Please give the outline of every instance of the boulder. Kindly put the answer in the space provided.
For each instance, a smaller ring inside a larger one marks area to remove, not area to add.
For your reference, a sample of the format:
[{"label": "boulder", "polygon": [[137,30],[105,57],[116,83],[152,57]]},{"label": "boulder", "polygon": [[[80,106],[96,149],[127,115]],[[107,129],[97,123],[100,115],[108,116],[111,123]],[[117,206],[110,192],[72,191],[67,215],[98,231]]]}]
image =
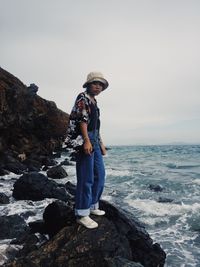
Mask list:
[{"label": "boulder", "polygon": [[60,185],[58,184],[54,181],[50,180],[44,175],[40,173],[35,172],[31,172],[27,174],[23,174],[14,184],[13,197],[18,200],[31,200],[35,201],[42,200],[46,198],[54,198],[66,201],[72,197],[67,193],[67,192],[64,186],[65,185]]},{"label": "boulder", "polygon": [[70,160],[66,159],[60,163],[61,165],[68,166],[73,166],[74,165]]},{"label": "boulder", "polygon": [[50,168],[47,172],[47,176],[54,179],[59,179],[67,177],[68,175],[67,173],[62,166],[57,166]]},{"label": "boulder", "polygon": [[4,165],[2,168],[0,165],[0,176],[3,176],[9,174],[9,171],[4,169]]},{"label": "boulder", "polygon": [[42,163],[38,160],[29,158],[23,161],[25,162],[22,162],[26,165],[29,172],[35,172],[33,171],[39,172],[42,167]]},{"label": "boulder", "polygon": [[70,215],[73,213],[70,207],[63,207],[68,204],[64,204],[59,205],[60,202],[55,203],[55,205],[51,204],[48,221],[54,216],[53,210],[59,210],[56,215],[57,217],[54,223],[57,224],[61,218],[69,218],[68,225],[65,222],[65,227],[60,230],[47,242],[36,250],[32,251],[29,253],[10,263],[5,265],[7,267],[43,266],[55,267],[56,266],[69,266],[73,267],[80,266],[102,267],[111,266],[133,266],[138,267],[142,266],[147,267],[162,267],[164,266],[166,254],[157,243],[154,244],[143,226],[129,214],[114,206],[105,201],[101,201],[101,207],[105,209],[106,213],[106,216],[90,216],[98,222],[99,227],[95,229],[87,229],[77,224],[74,217]]},{"label": "boulder", "polygon": [[154,184],[150,184],[148,188],[153,191],[157,192],[161,192],[165,189],[160,185]]},{"label": "boulder", "polygon": [[75,216],[72,207],[66,203],[62,201],[55,201],[47,206],[43,214],[44,226],[45,232],[51,237],[53,236],[61,230],[64,226],[68,225],[72,225],[75,221]]},{"label": "boulder", "polygon": [[28,229],[28,227],[22,217],[16,214],[15,215],[5,216],[0,216],[0,239],[9,239],[18,238],[24,234]]},{"label": "boulder", "polygon": [[69,180],[65,185],[66,190],[72,195],[75,196],[76,192],[76,187],[73,183],[72,184]]},{"label": "boulder", "polygon": [[173,199],[164,197],[159,197],[158,200],[159,203],[170,203],[174,201]]},{"label": "boulder", "polygon": [[9,202],[9,197],[4,193],[0,193],[0,204],[8,204]]}]

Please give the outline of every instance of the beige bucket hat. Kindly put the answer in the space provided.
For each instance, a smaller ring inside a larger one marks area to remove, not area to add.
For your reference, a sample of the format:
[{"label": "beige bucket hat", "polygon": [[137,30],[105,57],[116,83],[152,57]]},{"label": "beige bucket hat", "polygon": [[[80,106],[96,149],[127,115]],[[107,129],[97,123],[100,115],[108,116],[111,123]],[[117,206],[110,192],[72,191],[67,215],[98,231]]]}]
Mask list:
[{"label": "beige bucket hat", "polygon": [[90,72],[87,76],[87,81],[83,84],[83,88],[86,88],[88,84],[93,83],[91,82],[97,81],[101,82],[104,86],[103,90],[105,90],[109,85],[108,81],[106,80],[101,72]]}]

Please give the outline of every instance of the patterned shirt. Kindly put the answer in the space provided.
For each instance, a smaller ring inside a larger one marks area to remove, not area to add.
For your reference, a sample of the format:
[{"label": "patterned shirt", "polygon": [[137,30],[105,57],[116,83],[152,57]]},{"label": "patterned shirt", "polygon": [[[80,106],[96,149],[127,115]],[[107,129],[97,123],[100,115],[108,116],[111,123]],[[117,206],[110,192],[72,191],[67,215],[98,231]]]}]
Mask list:
[{"label": "patterned shirt", "polygon": [[80,123],[83,122],[87,123],[87,127],[88,131],[98,130],[99,132],[100,126],[100,118],[99,120],[100,114],[99,109],[97,106],[97,102],[95,98],[95,104],[92,102],[87,92],[81,92],[77,97],[69,118],[69,122],[66,141],[67,147],[76,149],[76,147],[80,147],[83,143],[84,142],[80,129]]}]

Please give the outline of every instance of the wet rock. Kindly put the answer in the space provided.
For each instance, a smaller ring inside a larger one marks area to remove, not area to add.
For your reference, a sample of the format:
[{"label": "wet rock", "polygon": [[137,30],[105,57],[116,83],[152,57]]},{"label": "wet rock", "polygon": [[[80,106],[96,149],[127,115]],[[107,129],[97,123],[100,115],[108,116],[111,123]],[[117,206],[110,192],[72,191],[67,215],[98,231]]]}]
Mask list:
[{"label": "wet rock", "polygon": [[[11,243],[13,245],[20,245],[21,249],[17,249],[19,250],[15,253],[15,257],[23,257],[32,251],[36,249],[43,243],[47,241],[47,237],[44,235],[37,234],[37,235],[32,233],[28,231],[27,231],[20,237],[12,240]],[[14,256],[12,255],[11,255],[10,259]]]},{"label": "wet rock", "polygon": [[70,166],[74,165],[70,160],[66,159],[60,163],[61,165]]},{"label": "wet rock", "polygon": [[60,151],[55,153],[51,156],[54,158],[60,158],[61,156],[61,152]]},{"label": "wet rock", "polygon": [[59,179],[67,177],[68,175],[67,173],[62,166],[57,166],[50,168],[47,172],[47,176],[54,179]]},{"label": "wet rock", "polygon": [[170,203],[174,201],[173,199],[163,197],[159,197],[158,200],[158,202],[163,203]]},{"label": "wet rock", "polygon": [[29,226],[31,230],[32,233],[35,233],[48,234],[48,233],[45,227],[45,223],[44,220],[36,220],[38,221],[29,222]]},{"label": "wet rock", "polygon": [[[80,266],[102,267],[109,266],[128,266],[163,267],[164,265],[166,255],[157,243],[154,244],[142,225],[131,216],[123,211],[105,201],[101,201],[101,207],[105,209],[106,212],[106,216],[91,216],[98,222],[99,227],[95,229],[87,229],[77,224],[74,218],[69,216],[71,218],[68,225],[66,226],[55,235],[46,243],[37,249],[5,266],[9,267],[42,266],[47,266],[51,267],[58,266],[69,266],[73,267]],[[64,221],[65,216],[71,212],[70,209],[66,210],[64,206],[59,206],[57,201],[56,206],[62,211],[58,218],[62,217]],[[51,217],[55,207],[50,207],[51,210],[49,218]],[[58,224],[58,220],[55,220],[54,224]]]},{"label": "wet rock", "polygon": [[5,169],[9,171],[10,172],[12,172],[16,174],[22,174],[27,169],[26,166],[21,163],[16,161],[15,163],[8,163],[5,165]]},{"label": "wet rock", "polygon": [[27,167],[22,163],[20,161],[17,157],[17,153],[10,151],[6,151],[2,157],[2,154],[0,159],[3,165],[3,168],[8,171],[17,174],[22,174],[25,170],[26,172]]},{"label": "wet rock", "polygon": [[5,216],[1,216],[0,219],[0,239],[7,239],[18,238],[24,234],[28,229],[28,227],[25,222],[23,218],[20,216],[16,214],[16,215]]},{"label": "wet rock", "polygon": [[8,204],[9,202],[9,197],[4,193],[0,193],[0,204]]},{"label": "wet rock", "polygon": [[29,172],[33,172],[36,171],[36,172],[40,171],[40,170],[42,167],[42,165],[40,161],[33,159],[29,158],[27,159],[23,162],[27,167]]},{"label": "wet rock", "polygon": [[72,195],[75,196],[76,192],[76,186],[72,183],[69,181],[65,184],[65,187],[67,191],[68,192]]},{"label": "wet rock", "polygon": [[54,198],[66,201],[72,197],[67,193],[67,192],[63,185],[60,185],[53,181],[48,179],[46,176],[40,173],[34,172],[30,172],[32,173],[24,174],[14,183],[13,197],[18,200],[34,200],[32,201],[42,200],[46,198]]},{"label": "wet rock", "polygon": [[48,166],[46,167],[53,166],[57,165],[56,159],[55,161],[53,158],[48,157],[44,157],[42,161],[43,165]]},{"label": "wet rock", "polygon": [[9,171],[2,168],[0,168],[0,176],[3,176],[9,174]]},{"label": "wet rock", "polygon": [[71,206],[67,205],[67,203],[60,201],[55,201],[47,206],[44,212],[43,216],[45,227],[45,232],[51,237],[53,236],[60,231],[63,227],[67,225],[71,225],[75,223],[75,216]]},{"label": "wet rock", "polygon": [[142,267],[144,266],[139,263],[128,260],[119,256],[116,257],[112,258],[106,258],[105,261],[107,265],[105,266],[112,267]]},{"label": "wet rock", "polygon": [[161,192],[165,189],[160,185],[152,184],[150,184],[148,188],[153,191],[157,192]]}]

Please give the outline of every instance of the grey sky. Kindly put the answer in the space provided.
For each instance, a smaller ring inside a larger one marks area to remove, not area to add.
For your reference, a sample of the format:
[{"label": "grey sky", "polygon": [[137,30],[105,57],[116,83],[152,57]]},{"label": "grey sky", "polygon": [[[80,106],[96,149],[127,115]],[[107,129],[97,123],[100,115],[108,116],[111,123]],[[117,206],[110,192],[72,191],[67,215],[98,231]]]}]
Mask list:
[{"label": "grey sky", "polygon": [[101,108],[102,134],[107,144],[152,144],[174,142],[200,142],[200,55],[199,51],[200,43],[200,1],[196,0],[100,0],[56,0],[0,0],[1,5],[0,14],[0,62],[1,66],[18,77],[26,84],[34,82],[39,86],[39,95],[47,99],[55,101],[58,107],[69,113],[71,109],[76,96],[82,90],[82,85],[85,81],[87,73],[94,70],[103,72],[110,83],[110,87],[97,98]]}]

